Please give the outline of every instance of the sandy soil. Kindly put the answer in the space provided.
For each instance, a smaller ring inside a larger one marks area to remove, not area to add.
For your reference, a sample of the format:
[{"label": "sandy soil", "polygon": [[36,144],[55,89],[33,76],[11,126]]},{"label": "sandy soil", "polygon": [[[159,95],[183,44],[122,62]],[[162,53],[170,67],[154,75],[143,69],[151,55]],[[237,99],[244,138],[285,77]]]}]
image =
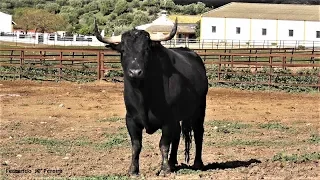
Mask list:
[{"label": "sandy soil", "polygon": [[[47,177],[94,177],[107,176],[124,178],[130,162],[131,152],[130,145],[124,122],[125,111],[122,94],[124,86],[120,83],[99,82],[82,84],[64,82],[0,81],[1,125],[1,176],[5,179],[33,179]],[[308,155],[319,153],[320,111],[320,94],[293,94],[270,91],[271,92],[246,91],[218,88],[210,88],[207,98],[207,103],[203,158],[205,165],[205,171],[194,171],[181,164],[180,170],[165,177],[155,176],[160,167],[160,155],[158,147],[161,131],[151,135],[144,134],[143,147],[140,158],[140,178],[151,179],[316,179],[320,177],[320,163],[319,158],[304,158]],[[181,140],[179,150],[178,159],[180,163],[184,163],[184,144]],[[291,156],[295,154],[300,158],[285,158],[285,155]],[[277,159],[280,153],[284,154]]]}]

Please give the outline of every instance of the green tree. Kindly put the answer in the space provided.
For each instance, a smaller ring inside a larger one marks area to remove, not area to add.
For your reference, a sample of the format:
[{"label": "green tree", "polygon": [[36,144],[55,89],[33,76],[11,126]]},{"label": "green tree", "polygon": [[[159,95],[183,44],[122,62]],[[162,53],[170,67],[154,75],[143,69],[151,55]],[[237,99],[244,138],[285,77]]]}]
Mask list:
[{"label": "green tree", "polygon": [[56,3],[47,3],[46,5],[45,3],[44,9],[51,13],[54,13],[55,14],[59,12],[60,10],[60,5]]},{"label": "green tree", "polygon": [[160,8],[166,9],[169,10],[174,9],[175,5],[175,4],[173,0],[161,0],[160,3]]},{"label": "green tree", "polygon": [[132,13],[126,13],[119,15],[116,19],[116,25],[120,26],[123,25],[130,25],[132,22],[134,17]]},{"label": "green tree", "polygon": [[[202,3],[195,3],[187,5],[176,5],[174,0],[0,0],[0,11],[5,13],[14,14],[14,20],[17,21],[18,25],[24,29],[34,29],[38,27],[39,31],[47,28],[39,28],[39,25],[35,21],[41,22],[45,25],[44,16],[42,18],[34,15],[34,13],[38,13],[38,11],[30,12],[27,17],[22,17],[21,14],[18,21],[17,18],[22,6],[22,8],[34,8],[40,10],[45,10],[52,13],[46,19],[53,21],[51,16],[55,14],[59,16],[62,20],[56,20],[61,26],[59,28],[65,29],[69,32],[75,32],[83,34],[92,33],[93,17],[96,17],[101,29],[104,29],[107,35],[111,35],[114,32],[119,32],[123,30],[127,30],[133,27],[150,22],[158,17],[158,12],[162,9],[168,10],[170,13],[179,14],[201,14],[211,9],[207,7]],[[58,26],[52,26],[52,24],[47,24],[48,28],[46,29],[57,29]],[[59,22],[67,22],[67,25],[63,25]]]},{"label": "green tree", "polygon": [[99,0],[99,3],[100,11],[103,15],[107,15],[111,13],[113,11],[115,3],[115,0]]},{"label": "green tree", "polygon": [[97,1],[93,1],[89,3],[85,5],[84,4],[84,8],[86,12],[95,11],[99,11],[99,3]]},{"label": "green tree", "polygon": [[55,2],[61,6],[66,6],[68,4],[68,0],[55,0],[57,1]]},{"label": "green tree", "polygon": [[153,15],[159,13],[160,12],[160,8],[156,6],[153,6],[148,8],[148,13],[149,15]]},{"label": "green tree", "polygon": [[64,17],[68,23],[72,24],[73,25],[77,24],[78,22],[78,18],[79,16],[75,8],[74,8],[70,6],[63,6],[60,11],[60,15]]},{"label": "green tree", "polygon": [[116,4],[115,5],[114,11],[113,12],[119,15],[125,12],[125,10],[126,12],[128,8],[128,4],[126,0],[118,0]]},{"label": "green tree", "polygon": [[138,8],[142,5],[140,5],[140,0],[134,0],[130,2],[131,7],[134,8]]},{"label": "green tree", "polygon": [[183,12],[185,14],[195,15],[196,13],[196,7],[195,9],[196,5],[196,4],[193,3],[185,6],[184,5]]},{"label": "green tree", "polygon": [[114,28],[113,33],[114,31],[114,35],[118,35],[123,34],[123,33],[132,29],[132,27],[127,25],[121,25],[123,26],[118,26]]},{"label": "green tree", "polygon": [[198,2],[194,7],[194,13],[196,14],[200,14],[205,12],[206,10],[206,5],[203,3],[202,2]]},{"label": "green tree", "polygon": [[93,29],[92,25],[83,24],[79,30],[78,31],[77,30],[78,34],[87,35],[93,34],[92,31],[93,33]]},{"label": "green tree", "polygon": [[196,22],[195,32],[195,36],[198,38],[200,38],[200,31],[201,25],[201,21],[200,20]]},{"label": "green tree", "polygon": [[70,0],[68,1],[70,6],[75,7],[82,7],[83,6],[83,2],[80,0]]},{"label": "green tree", "polygon": [[68,24],[64,18],[60,15],[56,15],[48,12],[42,9],[26,8],[22,8],[16,10],[14,17],[15,22],[19,25],[17,26],[21,28],[26,32],[31,29],[35,29],[37,33],[38,32],[49,32],[53,31],[62,30],[66,28]]},{"label": "green tree", "polygon": [[134,16],[133,20],[131,24],[132,27],[134,27],[145,24],[149,23],[150,20],[149,20],[148,16],[144,13],[140,11],[136,11],[138,12],[135,12],[133,16]]},{"label": "green tree", "polygon": [[158,0],[143,0],[142,5],[143,6],[149,6],[147,7],[156,6],[160,6],[160,1]]}]

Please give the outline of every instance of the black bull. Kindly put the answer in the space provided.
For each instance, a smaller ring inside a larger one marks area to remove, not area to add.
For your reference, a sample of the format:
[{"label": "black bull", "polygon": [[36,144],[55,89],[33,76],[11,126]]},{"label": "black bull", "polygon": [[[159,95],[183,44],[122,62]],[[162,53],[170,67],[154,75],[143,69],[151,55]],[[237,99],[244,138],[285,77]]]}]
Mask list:
[{"label": "black bull", "polygon": [[[126,125],[131,138],[132,148],[132,161],[129,170],[130,174],[139,174],[139,156],[142,146],[142,133],[144,128],[149,135],[160,129],[163,131],[159,145],[162,157],[162,164],[161,169],[164,173],[173,171],[177,163],[177,152],[180,139],[181,129],[185,140],[185,149],[186,161],[189,162],[189,153],[191,142],[191,133],[193,130],[196,148],[195,158],[193,168],[200,169],[203,167],[202,156],[202,148],[204,128],[203,126],[205,114],[206,102],[206,97],[208,89],[208,81],[206,75],[206,71],[202,59],[194,52],[186,48],[168,49],[161,45],[160,41],[169,40],[175,35],[177,28],[177,20],[171,32],[168,36],[157,36],[151,35],[145,31],[134,29],[126,32],[120,36],[108,38],[102,38],[95,22],[95,33],[98,40],[107,44],[113,49],[121,53],[121,62],[124,73],[124,98],[126,109]],[[170,158],[168,159],[170,146],[171,144]]]}]

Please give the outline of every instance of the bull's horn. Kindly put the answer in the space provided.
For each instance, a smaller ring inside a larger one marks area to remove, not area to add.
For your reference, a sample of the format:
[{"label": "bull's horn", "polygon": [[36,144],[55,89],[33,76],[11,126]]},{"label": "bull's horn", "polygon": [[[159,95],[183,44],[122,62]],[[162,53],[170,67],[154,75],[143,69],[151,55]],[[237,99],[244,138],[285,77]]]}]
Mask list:
[{"label": "bull's horn", "polygon": [[94,32],[96,37],[100,42],[108,44],[113,44],[120,43],[121,41],[121,35],[108,37],[109,38],[103,38],[100,33],[98,29],[98,25],[97,24],[96,19],[94,19]]},{"label": "bull's horn", "polygon": [[172,39],[175,35],[177,31],[177,19],[176,17],[174,25],[171,31],[168,35],[164,35],[162,34],[160,35],[156,34],[152,34],[150,35],[150,39],[154,41],[167,41]]}]

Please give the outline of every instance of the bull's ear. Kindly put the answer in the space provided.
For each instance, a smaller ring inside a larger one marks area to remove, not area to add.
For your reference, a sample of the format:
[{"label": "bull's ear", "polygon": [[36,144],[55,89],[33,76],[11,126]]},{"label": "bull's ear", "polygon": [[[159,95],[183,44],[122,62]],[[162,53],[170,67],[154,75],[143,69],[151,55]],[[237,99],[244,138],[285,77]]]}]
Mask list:
[{"label": "bull's ear", "polygon": [[104,47],[110,48],[119,52],[121,52],[122,48],[122,47],[121,43],[117,43],[119,44],[108,44]]}]

